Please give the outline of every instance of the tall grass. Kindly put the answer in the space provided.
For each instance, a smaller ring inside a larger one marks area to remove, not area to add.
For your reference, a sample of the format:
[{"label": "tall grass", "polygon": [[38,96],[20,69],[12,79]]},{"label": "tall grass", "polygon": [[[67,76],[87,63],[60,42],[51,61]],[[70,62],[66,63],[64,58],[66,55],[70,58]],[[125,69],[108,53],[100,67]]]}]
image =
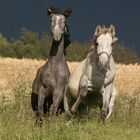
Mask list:
[{"label": "tall grass", "polygon": [[[41,61],[26,59],[20,59],[22,60],[7,58],[0,58],[0,78],[1,76],[0,85],[0,140],[77,140],[75,139],[84,140],[139,140],[140,138],[140,94],[139,96],[140,88],[140,77],[139,73],[140,69],[140,65],[137,64],[133,65],[128,65],[116,64],[116,76],[115,80],[118,93],[115,106],[114,111],[111,117],[106,126],[97,123],[99,116],[99,110],[94,108],[88,117],[88,115],[83,118],[73,118],[69,121],[66,121],[64,113],[57,117],[46,117],[42,128],[34,126],[35,120],[35,114],[32,112],[30,102],[30,95],[32,82],[38,68],[45,63],[45,61]],[[77,62],[68,63],[71,73],[79,63]]]},{"label": "tall grass", "polygon": [[[0,105],[0,140],[77,140],[75,139],[84,140],[139,140],[140,138],[140,95],[136,94],[133,96],[129,96],[124,94],[120,94],[117,98],[114,110],[110,120],[108,121],[106,127],[102,124],[98,124],[97,122],[99,115],[99,110],[97,109],[93,110],[91,117],[87,116],[83,118],[73,118],[69,121],[65,121],[64,113],[57,117],[46,117],[44,123],[42,127],[38,127],[34,125],[35,121],[35,114],[32,112],[30,102],[30,95],[26,96],[26,87],[23,82],[15,88],[15,104],[6,104],[4,97]],[[29,83],[27,88],[31,88],[30,83]]]}]

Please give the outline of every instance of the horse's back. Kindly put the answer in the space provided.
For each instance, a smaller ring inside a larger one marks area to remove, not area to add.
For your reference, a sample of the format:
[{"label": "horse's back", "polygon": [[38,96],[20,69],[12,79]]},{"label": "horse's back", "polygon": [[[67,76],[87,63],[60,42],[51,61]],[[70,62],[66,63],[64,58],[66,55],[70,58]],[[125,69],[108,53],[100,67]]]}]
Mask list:
[{"label": "horse's back", "polygon": [[73,98],[76,98],[78,93],[79,86],[79,82],[81,77],[82,76],[86,61],[86,59],[84,59],[78,66],[71,75],[69,79],[68,86],[71,94]]}]

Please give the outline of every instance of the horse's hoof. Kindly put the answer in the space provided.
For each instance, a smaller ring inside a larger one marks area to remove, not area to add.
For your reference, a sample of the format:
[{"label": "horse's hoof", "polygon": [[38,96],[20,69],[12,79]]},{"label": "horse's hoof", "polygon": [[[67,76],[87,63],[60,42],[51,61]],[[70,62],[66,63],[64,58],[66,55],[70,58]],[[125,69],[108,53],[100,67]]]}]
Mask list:
[{"label": "horse's hoof", "polygon": [[67,113],[65,113],[65,120],[68,121],[70,120],[71,115],[70,115]]},{"label": "horse's hoof", "polygon": [[37,119],[35,123],[35,126],[40,127],[42,127],[43,123],[42,119]]}]

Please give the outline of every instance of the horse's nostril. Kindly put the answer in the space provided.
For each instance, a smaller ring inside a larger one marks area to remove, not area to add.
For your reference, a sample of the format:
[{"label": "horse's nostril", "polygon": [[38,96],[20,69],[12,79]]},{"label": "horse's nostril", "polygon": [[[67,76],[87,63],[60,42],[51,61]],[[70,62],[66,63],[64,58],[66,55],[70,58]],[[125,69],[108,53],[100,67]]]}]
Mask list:
[{"label": "horse's nostril", "polygon": [[52,31],[54,39],[57,41],[59,41],[62,35],[61,27],[60,29],[57,25]]}]

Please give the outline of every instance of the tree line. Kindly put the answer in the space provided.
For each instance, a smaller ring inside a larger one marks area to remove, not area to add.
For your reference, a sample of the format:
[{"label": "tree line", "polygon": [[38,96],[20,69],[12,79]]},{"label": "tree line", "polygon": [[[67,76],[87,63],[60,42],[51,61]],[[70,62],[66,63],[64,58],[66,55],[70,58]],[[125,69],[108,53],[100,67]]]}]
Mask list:
[{"label": "tree line", "polygon": [[[0,56],[3,57],[9,57],[21,59],[23,58],[40,59],[46,60],[48,58],[52,41],[52,37],[47,34],[46,33],[40,36],[38,35],[40,34],[31,31],[25,28],[22,28],[21,30],[19,39],[13,39],[9,41],[8,39],[1,34],[0,35]],[[140,58],[139,58],[131,47],[126,47],[123,42],[119,42],[115,44],[113,48],[113,54],[114,58],[117,63],[123,63],[127,64],[134,63],[140,63]],[[86,56],[90,50],[91,44],[92,46],[92,42],[86,42],[82,43],[76,42],[72,42],[68,48],[67,49],[67,53],[66,57],[68,61],[82,61]]]}]

